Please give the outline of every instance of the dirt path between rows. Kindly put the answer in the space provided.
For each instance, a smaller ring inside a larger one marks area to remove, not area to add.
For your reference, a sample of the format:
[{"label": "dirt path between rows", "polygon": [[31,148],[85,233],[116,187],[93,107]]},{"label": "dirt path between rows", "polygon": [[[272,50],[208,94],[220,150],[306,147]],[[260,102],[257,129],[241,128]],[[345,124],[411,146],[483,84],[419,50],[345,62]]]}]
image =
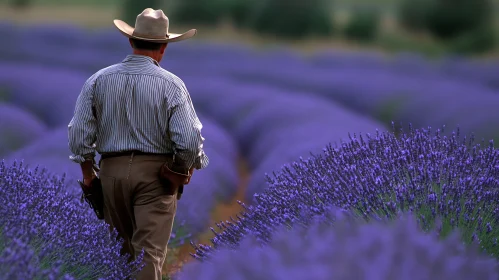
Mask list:
[{"label": "dirt path between rows", "polygon": [[[230,217],[234,217],[243,210],[238,201],[245,202],[245,194],[251,173],[247,164],[243,157],[238,160],[239,185],[237,187],[237,192],[233,198],[227,203],[221,203],[216,206],[212,213],[211,217],[210,226],[214,226],[215,222],[230,220]],[[194,260],[189,254],[195,252],[190,244],[184,244],[175,252],[176,256],[176,261],[169,264],[165,264],[164,269],[164,273],[170,275],[177,273],[181,269],[184,264]],[[207,231],[196,237],[200,243],[207,244],[211,244],[210,239],[214,238],[214,234],[210,231],[208,226]]]}]

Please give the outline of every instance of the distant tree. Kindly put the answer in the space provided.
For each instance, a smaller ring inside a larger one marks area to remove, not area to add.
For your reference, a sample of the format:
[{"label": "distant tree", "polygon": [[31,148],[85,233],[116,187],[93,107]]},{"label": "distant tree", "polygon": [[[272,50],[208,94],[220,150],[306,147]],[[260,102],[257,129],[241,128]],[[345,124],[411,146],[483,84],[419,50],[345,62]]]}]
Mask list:
[{"label": "distant tree", "polygon": [[329,0],[316,0],[300,1],[278,0],[259,0],[255,5],[255,15],[251,17],[250,28],[259,33],[286,38],[303,38],[311,35],[316,36],[327,37],[331,35],[333,31],[333,1]]},{"label": "distant tree", "polygon": [[26,8],[31,5],[31,0],[12,0],[11,2],[11,6],[18,9],[22,9]]},{"label": "distant tree", "polygon": [[360,9],[355,9],[351,15],[346,25],[343,30],[344,36],[348,38],[353,40],[364,41],[370,41],[374,39],[377,35],[378,30],[380,23],[380,19],[381,15],[378,11],[372,8],[364,8]]},{"label": "distant tree", "polygon": [[472,31],[474,32],[478,29],[484,28],[486,29],[493,25],[494,13],[493,0],[420,0],[416,1],[410,0],[402,0],[399,5],[398,18],[402,26],[411,31],[426,31],[438,38],[445,39],[454,39]]},{"label": "distant tree", "polygon": [[173,6],[170,14],[175,22],[185,24],[194,24],[217,25],[222,21],[230,17],[231,10],[232,6],[238,1],[232,0],[176,0]]},{"label": "distant tree", "polygon": [[401,0],[398,12],[399,23],[409,31],[422,31],[430,34],[446,43],[452,52],[465,53],[481,53],[493,49],[497,43],[496,37],[497,33],[494,15],[494,0],[420,0],[416,1],[410,0]]},{"label": "distant tree", "polygon": [[440,0],[435,2],[432,9],[429,12],[427,25],[430,33],[437,37],[445,39],[453,39],[470,32],[475,32],[483,28],[487,29],[494,24],[494,5],[492,0],[455,0],[451,1],[447,0]]}]

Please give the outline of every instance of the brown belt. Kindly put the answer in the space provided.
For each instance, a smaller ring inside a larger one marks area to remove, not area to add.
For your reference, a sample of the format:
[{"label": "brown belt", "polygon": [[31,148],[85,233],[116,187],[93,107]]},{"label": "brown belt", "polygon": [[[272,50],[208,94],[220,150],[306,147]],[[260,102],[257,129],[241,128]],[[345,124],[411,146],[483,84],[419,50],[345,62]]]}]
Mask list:
[{"label": "brown belt", "polygon": [[105,153],[101,153],[101,160],[116,157],[131,156],[132,154],[135,156],[141,155],[156,156],[169,156],[169,157],[173,156],[172,154],[168,154],[150,153],[146,153],[138,150],[134,150],[132,151],[113,152]]}]

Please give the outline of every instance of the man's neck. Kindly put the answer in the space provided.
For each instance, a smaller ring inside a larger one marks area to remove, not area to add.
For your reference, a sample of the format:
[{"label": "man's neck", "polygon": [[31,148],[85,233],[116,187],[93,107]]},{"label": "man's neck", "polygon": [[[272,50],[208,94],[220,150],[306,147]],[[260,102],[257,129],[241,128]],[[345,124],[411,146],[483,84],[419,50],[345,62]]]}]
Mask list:
[{"label": "man's neck", "polygon": [[156,61],[158,61],[158,56],[157,52],[152,51],[140,50],[134,50],[133,53],[134,55],[138,55],[147,56],[155,60]]}]

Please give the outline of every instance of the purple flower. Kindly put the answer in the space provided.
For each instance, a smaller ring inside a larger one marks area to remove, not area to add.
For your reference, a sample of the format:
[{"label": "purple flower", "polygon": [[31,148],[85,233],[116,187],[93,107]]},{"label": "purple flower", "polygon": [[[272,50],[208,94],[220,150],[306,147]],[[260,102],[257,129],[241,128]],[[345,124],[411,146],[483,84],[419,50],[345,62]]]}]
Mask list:
[{"label": "purple flower", "polygon": [[339,140],[347,137],[349,131],[373,131],[377,128],[382,129],[383,125],[373,120],[345,109],[341,106],[320,97],[306,96],[299,92],[285,91],[276,87],[261,85],[240,85],[224,78],[210,76],[197,79],[188,86],[194,102],[203,112],[216,120],[228,130],[239,144],[243,156],[247,159],[253,174],[246,195],[247,199],[251,201],[252,195],[265,189],[265,173],[277,169],[284,164],[301,156],[305,156],[312,152],[319,152],[332,140]]},{"label": "purple flower", "polygon": [[[4,101],[11,103],[32,113],[37,116],[50,127],[55,127],[59,125],[67,125],[74,113],[74,105],[83,85],[87,77],[81,73],[76,71],[61,70],[57,68],[16,62],[17,63],[0,63],[0,76],[1,86],[7,89],[6,97]],[[57,110],[50,109],[57,108]]]},{"label": "purple flower", "polygon": [[31,114],[15,106],[2,103],[0,103],[0,130],[1,134],[0,143],[0,157],[6,156],[8,153],[21,148],[40,136],[47,130],[46,125]]},{"label": "purple flower", "polygon": [[0,166],[0,214],[2,218],[0,222],[0,236],[3,246],[0,251],[0,275],[10,275],[16,278],[7,277],[6,279],[36,279],[41,277],[45,279],[126,279],[142,268],[142,256],[132,263],[127,263],[127,256],[120,256],[121,241],[118,237],[116,231],[110,234],[108,225],[96,219],[93,213],[73,195],[66,191],[69,186],[64,183],[65,178],[54,176],[44,171],[26,169],[22,164],[15,163],[9,166],[1,161]]},{"label": "purple flower", "polygon": [[460,138],[458,133],[454,133],[450,136],[445,136],[439,131],[432,133],[430,129],[411,130],[398,137],[388,132],[362,136],[352,135],[350,141],[342,144],[339,148],[327,147],[322,154],[284,166],[280,172],[269,178],[269,187],[264,191],[255,195],[256,205],[243,205],[246,209],[235,219],[217,224],[220,230],[212,241],[214,246],[195,246],[197,258],[204,259],[215,250],[224,247],[237,248],[241,239],[250,233],[264,244],[271,240],[272,232],[281,225],[294,225],[302,211],[308,211],[320,216],[331,205],[352,211],[368,220],[373,216],[391,219],[401,212],[414,213],[418,218],[423,230],[432,230],[435,226],[435,221],[442,220],[437,230],[442,237],[447,236],[452,230],[457,228],[462,231],[464,241],[469,244],[474,240],[490,255],[499,256],[499,248],[493,240],[499,236],[499,203],[496,198],[499,194],[499,151],[490,144],[481,146],[473,143],[473,139]]},{"label": "purple flower", "polygon": [[39,166],[42,168],[46,168],[51,174],[61,174],[65,173],[67,178],[71,180],[81,179],[81,171],[80,167],[69,160],[69,156],[70,152],[68,146],[67,126],[59,129],[49,131],[28,145],[20,149],[9,154],[9,155],[6,159],[7,164],[22,160],[27,167],[32,168]]},{"label": "purple flower", "polygon": [[325,217],[317,218],[305,226],[298,225],[290,230],[282,226],[274,232],[272,240],[264,246],[252,235],[245,237],[237,250],[222,249],[211,256],[210,261],[189,263],[178,276],[178,280],[188,279],[193,280],[200,279],[207,280],[244,279],[279,280],[308,279],[318,280],[335,279],[410,279],[417,280],[434,279],[465,280],[472,279],[495,280],[499,277],[499,264],[497,259],[480,254],[477,248],[464,246],[458,232],[453,232],[442,241],[434,234],[425,234],[412,216],[397,216],[395,221],[388,222],[384,219],[365,224],[362,217],[350,215],[334,215],[329,214]]}]

